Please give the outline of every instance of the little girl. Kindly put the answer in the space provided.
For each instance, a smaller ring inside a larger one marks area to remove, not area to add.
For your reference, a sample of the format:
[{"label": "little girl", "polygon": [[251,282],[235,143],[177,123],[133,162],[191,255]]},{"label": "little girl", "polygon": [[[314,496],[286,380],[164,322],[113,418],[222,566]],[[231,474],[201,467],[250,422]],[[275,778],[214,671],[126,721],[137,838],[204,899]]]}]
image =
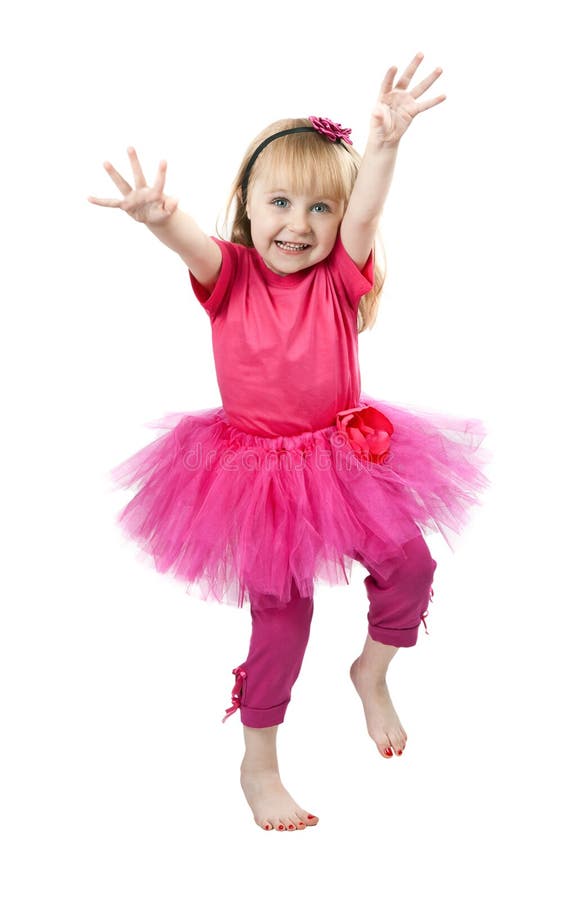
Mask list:
[{"label": "little girl", "polygon": [[376,231],[393,172],[399,141],[416,115],[444,101],[445,95],[417,102],[443,71],[437,69],[409,90],[410,81],[424,57],[418,53],[395,84],[397,67],[388,69],[372,116],[366,150],[362,159],[352,145],[349,129],[317,116],[273,122],[249,144],[233,186],[228,209],[235,205],[230,241],[206,235],[163,189],[166,163],[162,160],[153,187],[148,186],[133,148],[128,150],[135,181],[134,190],[109,162],[103,165],[125,198],[88,200],[99,205],[121,208],[179,254],[188,268],[191,287],[210,320],[221,408],[168,414],[153,425],[164,433],[111,471],[116,485],[138,489],[117,517],[126,535],[139,544],[158,569],[199,588],[200,597],[251,608],[252,626],[248,656],[233,669],[232,703],[222,721],[239,709],[246,746],[240,782],[257,824],[263,829],[292,830],[318,824],[318,817],[293,799],[280,780],[276,750],[277,726],[283,722],[309,637],[316,578],[331,584],[347,583],[354,559],[370,572],[364,581],[369,602],[367,638],[361,654],[351,665],[350,676],[362,702],[369,733],[382,756],[402,755],[408,739],[386,689],[386,669],[399,647],[412,647],[427,613],[435,565],[423,536],[424,531],[460,533],[488,480],[482,471],[487,459],[480,447],[486,430],[480,421],[406,409],[361,392],[357,335],[375,321],[383,277],[373,253]]}]

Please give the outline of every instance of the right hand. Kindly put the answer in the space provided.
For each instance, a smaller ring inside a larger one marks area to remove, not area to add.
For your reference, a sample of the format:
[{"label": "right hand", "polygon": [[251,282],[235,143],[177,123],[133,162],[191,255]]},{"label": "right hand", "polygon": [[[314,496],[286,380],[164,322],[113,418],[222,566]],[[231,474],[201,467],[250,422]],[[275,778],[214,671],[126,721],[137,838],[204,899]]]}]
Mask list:
[{"label": "right hand", "polygon": [[137,156],[136,150],[130,146],[127,150],[130,159],[135,181],[135,190],[127,182],[108,161],[104,162],[104,167],[123,195],[124,199],[100,199],[92,196],[88,197],[89,202],[102,206],[119,208],[125,211],[135,220],[149,225],[161,224],[168,219],[178,206],[178,199],[167,196],[163,193],[166,169],[166,160],[161,161],[155,181],[152,187],[148,187]]}]

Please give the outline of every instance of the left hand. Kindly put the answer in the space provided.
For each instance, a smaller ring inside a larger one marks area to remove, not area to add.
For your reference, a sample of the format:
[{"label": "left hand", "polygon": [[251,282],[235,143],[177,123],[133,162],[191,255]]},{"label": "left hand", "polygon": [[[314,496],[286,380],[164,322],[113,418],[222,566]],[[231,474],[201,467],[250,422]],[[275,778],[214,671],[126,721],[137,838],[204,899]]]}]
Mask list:
[{"label": "left hand", "polygon": [[398,70],[396,66],[390,68],[384,78],[377,103],[372,113],[369,139],[379,144],[396,145],[417,114],[438,104],[446,99],[446,95],[441,95],[420,103],[415,102],[442,73],[442,68],[437,68],[429,75],[409,91],[407,89],[411,79],[423,58],[423,54],[418,53],[405,70],[394,87],[393,83]]}]

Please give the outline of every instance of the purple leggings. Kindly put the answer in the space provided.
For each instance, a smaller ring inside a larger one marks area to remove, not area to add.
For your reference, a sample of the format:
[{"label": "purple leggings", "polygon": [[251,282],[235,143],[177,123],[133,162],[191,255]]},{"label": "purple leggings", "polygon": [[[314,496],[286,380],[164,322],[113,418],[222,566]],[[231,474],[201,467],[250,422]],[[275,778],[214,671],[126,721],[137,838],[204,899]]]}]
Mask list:
[{"label": "purple leggings", "polygon": [[[258,728],[274,726],[283,722],[293,686],[299,674],[308,641],[313,613],[313,597],[301,597],[296,590],[287,606],[259,609],[255,603],[255,594],[251,593],[252,628],[249,651],[246,661],[232,671],[236,678],[232,694],[232,707],[227,710],[223,722],[239,708],[243,725]],[[431,586],[436,564],[423,537],[419,535],[402,546],[406,556],[394,556],[390,577],[384,580],[371,574],[364,579],[369,600],[368,633],[374,641],[398,647],[408,647],[416,644],[419,625],[424,621],[432,591]],[[369,569],[358,552],[353,556]]]}]

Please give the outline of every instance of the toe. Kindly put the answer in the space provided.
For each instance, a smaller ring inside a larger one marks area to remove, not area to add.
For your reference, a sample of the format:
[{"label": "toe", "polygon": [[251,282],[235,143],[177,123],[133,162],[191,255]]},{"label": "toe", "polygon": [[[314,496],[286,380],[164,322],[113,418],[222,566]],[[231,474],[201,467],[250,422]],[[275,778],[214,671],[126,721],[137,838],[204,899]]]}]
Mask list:
[{"label": "toe", "polygon": [[401,735],[400,737],[395,740],[390,742],[394,751],[398,755],[402,755],[405,748],[405,741]]},{"label": "toe", "polygon": [[260,827],[264,829],[265,830],[273,830],[273,826],[269,821],[265,820],[261,823]]}]

